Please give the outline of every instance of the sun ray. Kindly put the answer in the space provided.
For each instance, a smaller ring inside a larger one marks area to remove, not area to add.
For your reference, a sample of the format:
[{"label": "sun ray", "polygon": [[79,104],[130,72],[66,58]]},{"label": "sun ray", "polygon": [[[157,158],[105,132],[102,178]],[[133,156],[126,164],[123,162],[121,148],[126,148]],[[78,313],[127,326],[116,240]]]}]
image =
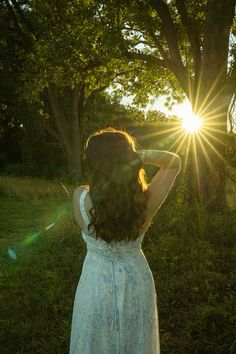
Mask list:
[{"label": "sun ray", "polygon": [[[213,105],[214,101],[219,97],[220,93],[219,92],[207,103],[209,104],[205,104],[206,100],[207,97],[210,96],[209,93],[207,95],[204,101],[199,109],[199,113],[201,116],[205,116],[205,112],[207,111],[209,107]],[[217,108],[216,111],[218,108],[217,106]],[[202,108],[203,107],[205,108]]]},{"label": "sun ray", "polygon": [[156,132],[143,135],[143,137],[141,138],[146,139],[151,138],[151,137],[163,135],[163,134],[168,133],[175,131],[175,132],[178,131],[179,131],[179,127],[175,127],[171,128],[165,129],[160,132]]},{"label": "sun ray", "polygon": [[197,186],[200,199],[201,199],[202,196],[201,195],[200,180],[199,167],[197,154],[196,147],[195,139],[195,135],[193,135],[193,146],[194,158],[196,173],[197,177],[196,182],[197,180]]},{"label": "sun ray", "polygon": [[178,153],[181,149],[186,140],[189,136],[190,135],[185,135],[185,136],[182,141],[179,145],[177,149],[176,148],[176,153]]},{"label": "sun ray", "polygon": [[[171,138],[172,138],[177,135],[181,133],[181,132],[180,128],[179,130],[172,134],[171,133]],[[175,144],[176,141],[175,140],[171,146]],[[160,142],[164,140],[164,137],[161,141],[160,139]],[[179,138],[178,137],[178,139],[179,139]],[[169,146],[169,148],[170,148],[170,147]]]},{"label": "sun ray", "polygon": [[199,133],[201,136],[211,148],[224,163],[227,164],[227,162],[223,157],[216,149],[209,141],[204,135],[199,132]]},{"label": "sun ray", "polygon": [[194,101],[193,100],[193,91],[192,93],[193,85],[193,81],[190,75],[188,75],[188,83],[189,97],[190,102]]},{"label": "sun ray", "polygon": [[169,150],[173,149],[173,148],[184,135],[186,139],[186,135],[184,131],[177,139],[177,140],[173,142],[173,143],[169,148]]},{"label": "sun ray", "polygon": [[207,151],[206,151],[201,139],[202,138],[198,135],[197,134],[197,138],[199,142],[201,148],[203,152],[205,158],[211,169],[215,168],[214,167],[211,160],[210,159],[210,158],[207,153]]},{"label": "sun ray", "polygon": [[[215,113],[224,107],[225,105],[226,104],[222,104],[220,105],[216,105],[218,106],[214,109],[213,109],[207,113],[205,114],[204,115],[204,119],[214,119],[221,116],[222,115],[222,111],[221,113]],[[210,117],[210,118],[207,117],[211,116]]]},{"label": "sun ray", "polygon": [[199,94],[201,90],[201,85],[203,72],[201,71],[200,70],[200,74],[197,87],[196,92],[196,94],[193,107],[193,112],[195,113],[197,110],[199,99]]},{"label": "sun ray", "polygon": [[175,131],[179,129],[179,127],[171,127],[173,128],[164,129],[159,133],[157,134],[161,135],[161,134]]},{"label": "sun ray", "polygon": [[207,127],[207,130],[216,131],[214,132],[220,133],[224,135],[227,135],[228,137],[228,135],[227,131],[222,131],[222,130],[211,127]]},{"label": "sun ray", "polygon": [[[208,92],[199,109],[199,111],[198,109],[200,115],[204,115],[204,113],[208,108],[209,106],[213,104],[213,103],[216,99],[221,93],[222,90],[223,92],[223,86],[220,91],[219,89],[216,95],[206,104],[206,103],[209,99],[209,98],[217,84],[222,74],[222,70],[224,69],[221,69],[216,77],[214,82],[211,86]],[[203,108],[204,106],[204,110]]]},{"label": "sun ray", "polygon": [[225,146],[226,144],[212,134],[206,130],[205,129],[204,134],[205,134],[209,136],[213,139],[218,142],[222,145]]},{"label": "sun ray", "polygon": [[184,175],[187,167],[188,158],[190,150],[191,136],[192,135],[188,135],[188,139],[186,151],[186,155],[184,160],[183,173]]}]

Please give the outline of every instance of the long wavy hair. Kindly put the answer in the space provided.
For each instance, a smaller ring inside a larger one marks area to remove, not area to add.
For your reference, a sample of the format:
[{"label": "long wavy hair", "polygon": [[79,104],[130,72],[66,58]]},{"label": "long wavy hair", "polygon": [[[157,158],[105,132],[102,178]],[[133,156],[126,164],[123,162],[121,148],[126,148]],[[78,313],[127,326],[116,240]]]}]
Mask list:
[{"label": "long wavy hair", "polygon": [[95,133],[88,138],[85,145],[85,163],[87,168],[89,183],[89,190],[93,205],[89,212],[91,218],[91,222],[88,226],[89,231],[93,225],[95,232],[95,238],[101,238],[108,243],[124,240],[125,242],[134,241],[139,237],[139,231],[145,220],[147,210],[148,186],[146,173],[143,167],[143,163],[136,150],[136,139],[124,131],[109,127]]}]

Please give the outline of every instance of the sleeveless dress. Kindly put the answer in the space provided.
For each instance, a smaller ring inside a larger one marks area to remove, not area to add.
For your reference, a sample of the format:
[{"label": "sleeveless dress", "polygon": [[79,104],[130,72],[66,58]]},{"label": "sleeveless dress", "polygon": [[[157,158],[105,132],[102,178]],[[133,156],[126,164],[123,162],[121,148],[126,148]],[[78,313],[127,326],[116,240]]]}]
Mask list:
[{"label": "sleeveless dress", "polygon": [[145,233],[135,240],[125,244],[123,240],[111,245],[100,238],[96,239],[90,235],[87,227],[90,222],[84,206],[84,201],[88,192],[85,188],[81,194],[79,203],[81,212],[87,231],[82,230],[82,236],[87,245],[87,251],[84,261],[74,300],[69,354],[159,354],[160,352],[157,300],[154,279],[146,258],[141,248],[142,241]]}]

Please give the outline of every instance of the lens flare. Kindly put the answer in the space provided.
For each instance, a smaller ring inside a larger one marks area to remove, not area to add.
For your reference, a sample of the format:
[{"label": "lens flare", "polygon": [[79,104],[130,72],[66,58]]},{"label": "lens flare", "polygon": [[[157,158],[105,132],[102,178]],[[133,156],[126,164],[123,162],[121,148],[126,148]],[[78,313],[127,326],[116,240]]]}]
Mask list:
[{"label": "lens flare", "polygon": [[14,249],[13,249],[9,247],[8,246],[8,251],[7,249],[9,257],[12,259],[16,260],[17,259],[17,255]]},{"label": "lens flare", "polygon": [[10,245],[7,249],[7,254],[11,259],[15,260],[19,259],[19,250],[25,249],[25,248],[33,243],[42,236],[43,236],[52,228],[58,223],[61,221],[63,221],[63,217],[68,214],[72,216],[73,214],[70,202],[57,206],[56,215],[54,218],[54,221],[53,221],[46,226],[41,228],[42,229],[37,231],[29,234],[21,241],[17,243],[14,247],[14,250]]},{"label": "lens flare", "polygon": [[30,244],[36,240],[42,233],[41,231],[37,232],[36,232],[28,236],[21,242],[23,245],[27,245]]},{"label": "lens flare", "polygon": [[45,230],[49,230],[51,228],[55,225],[55,222],[52,223],[45,228]]}]

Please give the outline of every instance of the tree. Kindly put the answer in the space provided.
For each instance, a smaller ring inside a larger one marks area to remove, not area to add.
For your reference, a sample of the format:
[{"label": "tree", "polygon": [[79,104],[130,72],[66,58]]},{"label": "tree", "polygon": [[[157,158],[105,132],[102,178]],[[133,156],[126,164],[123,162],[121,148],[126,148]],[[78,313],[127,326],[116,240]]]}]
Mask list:
[{"label": "tree", "polygon": [[[225,208],[224,177],[226,136],[227,130],[227,112],[232,98],[236,90],[236,48],[235,39],[236,31],[235,8],[235,0],[204,0],[200,1],[186,0],[166,1],[162,0],[132,1],[111,1],[105,1],[113,17],[113,28],[119,40],[121,50],[130,60],[145,62],[147,69],[147,78],[145,84],[152,82],[152,89],[149,83],[149,90],[155,93],[157,89],[153,84],[153,76],[157,81],[161,77],[166,79],[166,84],[186,95],[192,104],[193,112],[201,116],[204,122],[204,129],[200,135],[196,136],[192,149],[192,160],[195,178],[193,185],[196,198],[206,204],[210,199],[212,208],[220,209]],[[151,70],[152,80],[149,79]]]},{"label": "tree", "polygon": [[92,104],[97,94],[107,88],[115,77],[123,74],[127,70],[116,63],[113,53],[113,45],[111,33],[104,31],[104,20],[98,4],[94,1],[86,2],[79,0],[73,2],[63,1],[9,1],[4,1],[14,26],[14,31],[18,34],[25,47],[24,38],[28,44],[24,53],[24,63],[21,69],[21,78],[22,86],[20,90],[20,96],[24,101],[38,104],[45,127],[50,134],[61,143],[68,162],[69,169],[78,177],[83,177],[82,164],[82,130],[86,112]]}]

